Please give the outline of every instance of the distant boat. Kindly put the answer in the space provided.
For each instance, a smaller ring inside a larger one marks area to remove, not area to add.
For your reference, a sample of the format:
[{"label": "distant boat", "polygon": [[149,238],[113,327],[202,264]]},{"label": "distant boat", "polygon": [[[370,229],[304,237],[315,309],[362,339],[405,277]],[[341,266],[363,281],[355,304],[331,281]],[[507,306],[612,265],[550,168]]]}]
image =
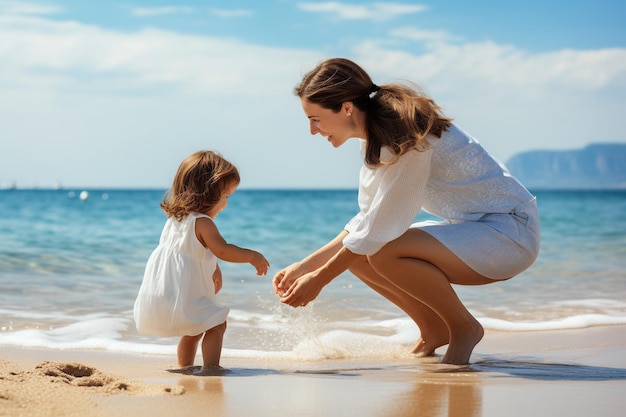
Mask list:
[{"label": "distant boat", "polygon": [[89,198],[89,194],[88,191],[81,191],[79,195],[80,200],[85,201]]}]

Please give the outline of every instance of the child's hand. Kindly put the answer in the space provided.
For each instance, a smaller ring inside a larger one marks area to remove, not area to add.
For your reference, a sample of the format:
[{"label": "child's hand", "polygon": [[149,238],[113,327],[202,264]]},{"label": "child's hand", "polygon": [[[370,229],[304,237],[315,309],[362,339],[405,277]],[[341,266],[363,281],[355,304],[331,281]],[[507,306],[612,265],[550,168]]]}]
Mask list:
[{"label": "child's hand", "polygon": [[221,290],[222,286],[222,274],[219,265],[217,265],[212,278],[214,283],[215,290],[215,294],[216,294]]},{"label": "child's hand", "polygon": [[253,257],[250,263],[255,267],[257,271],[257,275],[266,275],[270,265],[266,258],[260,253],[259,252],[253,251]]}]

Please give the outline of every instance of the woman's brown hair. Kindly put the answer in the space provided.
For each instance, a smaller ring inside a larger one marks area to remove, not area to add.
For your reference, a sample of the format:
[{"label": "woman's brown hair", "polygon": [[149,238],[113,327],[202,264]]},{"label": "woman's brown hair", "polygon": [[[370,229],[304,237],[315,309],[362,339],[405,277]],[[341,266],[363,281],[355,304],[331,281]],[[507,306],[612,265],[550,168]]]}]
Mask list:
[{"label": "woman's brown hair", "polygon": [[180,165],[175,176],[172,186],[165,195],[160,205],[168,217],[174,217],[180,221],[192,212],[206,213],[210,211],[220,199],[228,186],[233,182],[237,184],[241,181],[236,167],[217,153],[210,151],[199,151],[186,158]]},{"label": "woman's brown hair", "polygon": [[439,106],[431,99],[414,88],[396,84],[375,85],[369,75],[357,64],[347,59],[333,58],[324,61],[304,76],[301,82],[295,89],[296,96],[336,112],[340,111],[343,102],[351,101],[359,109],[366,113],[366,152],[365,159],[368,164],[375,166],[382,164],[380,157],[380,151],[383,146],[389,147],[396,156],[390,163],[411,149],[424,150],[428,145],[426,138],[429,134],[439,137],[450,127],[452,119],[444,116]]}]

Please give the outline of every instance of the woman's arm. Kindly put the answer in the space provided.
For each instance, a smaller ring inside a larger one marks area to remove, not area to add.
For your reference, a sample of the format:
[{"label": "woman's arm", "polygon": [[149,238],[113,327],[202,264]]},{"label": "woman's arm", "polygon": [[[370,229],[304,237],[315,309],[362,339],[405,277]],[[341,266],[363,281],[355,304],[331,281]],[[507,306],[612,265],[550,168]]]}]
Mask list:
[{"label": "woman's arm", "polygon": [[273,279],[274,292],[281,297],[284,293],[298,277],[315,270],[319,268],[323,265],[339,251],[343,247],[342,242],[348,232],[342,230],[335,238],[325,245],[300,261],[294,263],[278,272]]},{"label": "woman's arm", "polygon": [[[433,152],[431,148],[425,151],[412,150],[403,155],[394,163],[374,168],[364,167],[361,172],[360,177],[359,199],[361,212],[346,226],[350,233],[343,241],[344,246],[356,253],[372,255],[379,251],[386,243],[396,239],[404,233],[415,220],[422,207],[430,174],[431,159]],[[387,159],[392,154],[384,147],[380,154]]]},{"label": "woman's arm", "polygon": [[287,289],[281,294],[281,302],[289,305],[295,307],[305,306],[319,295],[323,287],[329,283],[340,274],[345,271],[363,255],[355,254],[342,245],[329,260],[320,267],[295,279]]}]

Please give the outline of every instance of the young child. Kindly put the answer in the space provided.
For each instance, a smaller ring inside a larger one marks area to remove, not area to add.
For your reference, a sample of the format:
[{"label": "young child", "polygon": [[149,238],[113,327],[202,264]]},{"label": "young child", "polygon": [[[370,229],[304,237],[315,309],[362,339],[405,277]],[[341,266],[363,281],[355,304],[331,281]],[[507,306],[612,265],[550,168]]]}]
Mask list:
[{"label": "young child", "polygon": [[143,279],[134,307],[134,317],[139,334],[154,336],[181,336],[177,349],[178,365],[182,368],[192,367],[200,339],[203,361],[203,365],[198,373],[204,375],[220,374],[226,371],[220,364],[222,344],[229,309],[217,303],[216,295],[222,286],[222,279],[217,260],[240,263],[249,263],[257,269],[257,275],[266,275],[270,264],[261,253],[227,243],[219,232],[213,220],[227,205],[227,200],[234,192],[240,181],[237,168],[219,155],[210,151],[200,151],[186,158],[179,167],[170,190],[166,194],[161,205],[168,217],[160,238],[160,242],[148,260]]}]

